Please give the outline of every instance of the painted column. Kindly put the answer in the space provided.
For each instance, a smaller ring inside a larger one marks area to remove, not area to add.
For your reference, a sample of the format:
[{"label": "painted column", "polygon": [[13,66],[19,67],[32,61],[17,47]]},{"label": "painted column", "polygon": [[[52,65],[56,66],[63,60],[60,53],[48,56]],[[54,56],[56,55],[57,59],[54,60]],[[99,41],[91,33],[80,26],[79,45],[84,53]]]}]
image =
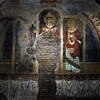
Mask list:
[{"label": "painted column", "polygon": [[63,21],[61,19],[60,24],[60,31],[61,43],[61,71],[62,73],[64,69],[63,66],[64,68],[63,63]]},{"label": "painted column", "polygon": [[13,36],[12,49],[12,73],[14,73],[15,61],[15,50],[16,38],[16,24],[14,20],[13,22],[13,32],[12,36],[13,34],[12,38]]},{"label": "painted column", "polygon": [[83,60],[84,66],[83,71],[85,71],[86,63],[86,25],[87,24],[83,23],[83,39],[84,37],[83,42],[83,49],[84,47],[83,52],[84,56]]}]

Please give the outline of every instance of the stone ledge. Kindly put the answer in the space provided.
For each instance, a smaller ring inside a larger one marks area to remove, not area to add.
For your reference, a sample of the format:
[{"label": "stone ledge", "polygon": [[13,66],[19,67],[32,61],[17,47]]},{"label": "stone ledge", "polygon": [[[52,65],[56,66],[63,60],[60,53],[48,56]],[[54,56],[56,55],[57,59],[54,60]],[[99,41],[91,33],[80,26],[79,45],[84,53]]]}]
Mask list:
[{"label": "stone ledge", "polygon": [[[82,74],[78,73],[80,74],[56,74],[56,80],[60,80],[63,79],[67,80],[71,80],[75,79],[76,80],[81,80],[79,81],[83,80],[87,80],[85,79],[92,80],[100,80],[100,74]],[[20,74],[16,73],[18,74],[0,74],[0,79],[5,80],[10,80],[8,79],[17,80],[22,79],[27,80],[31,80],[29,79],[33,80],[37,80],[38,78],[38,74]]]}]

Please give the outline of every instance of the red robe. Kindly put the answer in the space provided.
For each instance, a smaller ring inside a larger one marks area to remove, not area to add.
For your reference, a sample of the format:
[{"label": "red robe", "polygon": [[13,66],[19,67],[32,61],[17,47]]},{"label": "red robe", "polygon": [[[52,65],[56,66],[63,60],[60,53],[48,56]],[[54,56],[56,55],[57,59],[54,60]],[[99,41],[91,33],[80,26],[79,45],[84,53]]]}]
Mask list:
[{"label": "red robe", "polygon": [[[73,58],[77,56],[77,57],[80,57],[80,43],[78,41],[80,41],[81,38],[80,33],[78,29],[71,34],[75,37],[76,40],[75,41],[74,44],[71,44],[68,42],[68,32],[67,31],[64,38],[64,49],[66,49],[66,46],[68,50],[69,48],[73,48],[75,50],[71,53],[70,54]],[[77,41],[77,40],[79,40]]]}]

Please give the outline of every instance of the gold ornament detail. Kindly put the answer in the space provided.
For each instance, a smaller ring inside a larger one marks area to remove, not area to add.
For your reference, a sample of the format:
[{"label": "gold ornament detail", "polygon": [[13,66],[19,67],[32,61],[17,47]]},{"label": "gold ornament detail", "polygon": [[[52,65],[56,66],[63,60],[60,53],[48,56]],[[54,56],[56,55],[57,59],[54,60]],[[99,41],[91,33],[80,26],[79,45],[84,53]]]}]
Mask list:
[{"label": "gold ornament detail", "polygon": [[28,35],[26,33],[23,38],[23,41],[27,41],[28,39]]}]

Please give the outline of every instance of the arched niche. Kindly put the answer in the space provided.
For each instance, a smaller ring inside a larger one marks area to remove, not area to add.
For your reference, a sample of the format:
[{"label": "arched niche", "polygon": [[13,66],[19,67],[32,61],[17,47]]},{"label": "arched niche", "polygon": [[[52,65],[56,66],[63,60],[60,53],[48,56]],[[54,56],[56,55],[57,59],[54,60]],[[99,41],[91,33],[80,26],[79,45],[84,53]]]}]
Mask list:
[{"label": "arched niche", "polygon": [[43,10],[39,15],[39,18],[38,19],[40,23],[39,24],[39,32],[40,30],[39,34],[40,33],[42,28],[45,24],[44,20],[44,16],[50,12],[55,18],[55,25],[58,29],[59,33],[60,31],[60,23],[61,17],[59,13],[59,12],[56,11],[52,9],[47,9]]},{"label": "arched niche", "polygon": [[83,14],[80,14],[80,17],[85,23],[86,21],[86,25],[84,30],[85,32],[84,37],[85,35],[84,48],[85,46],[84,51],[85,58],[84,56],[85,63],[84,66],[84,72],[89,73],[96,74],[94,73],[99,73],[100,71],[99,67],[100,65],[99,61],[100,63],[100,56],[99,58],[100,52],[100,46],[99,42],[100,44],[99,36],[98,32],[100,32],[96,29],[95,25],[95,21],[94,24],[92,18],[91,20],[91,15],[95,15],[94,18],[95,18],[96,14],[94,13],[85,14],[87,13]]}]

